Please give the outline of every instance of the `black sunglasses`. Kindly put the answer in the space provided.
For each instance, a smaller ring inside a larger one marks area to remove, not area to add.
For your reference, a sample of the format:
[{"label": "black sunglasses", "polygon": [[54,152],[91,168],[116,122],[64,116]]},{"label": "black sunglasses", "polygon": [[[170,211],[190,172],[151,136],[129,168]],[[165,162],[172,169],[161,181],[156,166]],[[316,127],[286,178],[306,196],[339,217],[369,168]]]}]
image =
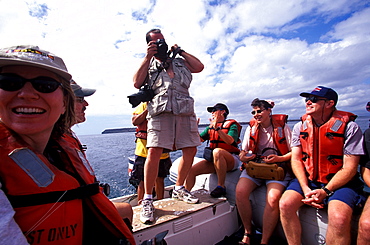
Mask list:
[{"label": "black sunglasses", "polygon": [[305,100],[305,102],[311,101],[313,103],[317,103],[317,101],[324,100],[326,101],[326,99],[321,99],[317,97],[313,96],[309,96],[311,97],[306,97]]},{"label": "black sunglasses", "polygon": [[263,109],[261,110],[255,110],[251,111],[252,116],[253,115],[263,113],[261,112],[267,109]]},{"label": "black sunglasses", "polygon": [[216,108],[212,109],[211,113],[213,113],[222,109],[214,109]]},{"label": "black sunglasses", "polygon": [[55,91],[58,87],[62,85],[61,83],[52,78],[44,76],[41,76],[36,78],[30,79],[26,79],[22,77],[12,73],[3,73],[5,74],[0,74],[0,88],[6,91],[15,91],[19,90],[24,86],[26,82],[30,82],[35,90],[42,93],[51,93]]}]

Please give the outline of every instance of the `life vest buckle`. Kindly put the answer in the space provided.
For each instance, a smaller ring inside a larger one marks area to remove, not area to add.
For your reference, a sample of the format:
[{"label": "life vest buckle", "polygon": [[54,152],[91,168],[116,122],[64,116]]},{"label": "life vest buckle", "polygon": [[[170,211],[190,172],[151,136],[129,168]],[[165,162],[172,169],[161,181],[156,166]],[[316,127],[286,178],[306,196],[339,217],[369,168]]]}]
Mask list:
[{"label": "life vest buckle", "polygon": [[110,185],[107,183],[100,183],[99,186],[103,188],[103,190],[104,194],[108,197],[110,194]]}]

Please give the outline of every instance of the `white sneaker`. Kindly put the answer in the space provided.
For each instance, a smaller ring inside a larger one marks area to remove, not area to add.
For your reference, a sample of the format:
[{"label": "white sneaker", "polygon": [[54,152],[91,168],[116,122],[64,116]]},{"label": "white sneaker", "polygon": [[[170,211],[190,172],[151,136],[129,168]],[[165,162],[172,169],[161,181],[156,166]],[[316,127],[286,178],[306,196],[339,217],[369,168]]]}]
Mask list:
[{"label": "white sneaker", "polygon": [[152,223],[154,220],[154,211],[155,209],[153,205],[153,200],[151,199],[145,199],[144,201],[143,199],[141,205],[142,207],[140,215],[140,221],[145,224]]},{"label": "white sneaker", "polygon": [[199,202],[199,198],[198,198],[193,195],[187,190],[184,187],[178,190],[173,189],[172,196],[172,198],[178,199],[185,202],[190,204],[194,204]]}]

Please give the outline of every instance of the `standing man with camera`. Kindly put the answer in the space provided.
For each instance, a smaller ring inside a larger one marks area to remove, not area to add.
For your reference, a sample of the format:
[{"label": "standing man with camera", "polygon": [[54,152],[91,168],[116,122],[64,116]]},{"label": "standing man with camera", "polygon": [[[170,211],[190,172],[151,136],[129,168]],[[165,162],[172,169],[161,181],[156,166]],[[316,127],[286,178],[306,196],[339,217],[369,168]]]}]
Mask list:
[{"label": "standing man with camera", "polygon": [[[152,195],[152,191],[158,172],[159,160],[163,151],[169,151],[181,149],[183,154],[179,167],[177,180],[172,197],[190,203],[197,203],[199,200],[183,187],[184,182],[191,167],[197,150],[196,148],[200,143],[196,116],[194,112],[194,100],[189,94],[189,89],[192,78],[191,73],[198,73],[202,71],[204,66],[196,57],[184,51],[176,44],[171,47],[172,58],[169,57],[168,47],[165,41],[164,37],[159,29],[152,29],[146,35],[146,40],[148,45],[146,55],[140,67],[133,78],[134,86],[138,89],[147,83],[154,90],[154,97],[148,104],[148,130],[147,141],[148,155],[145,163],[144,176],[144,184],[145,192],[140,219],[142,223],[150,223],[154,221],[154,209]],[[183,58],[174,58],[178,54]]]}]

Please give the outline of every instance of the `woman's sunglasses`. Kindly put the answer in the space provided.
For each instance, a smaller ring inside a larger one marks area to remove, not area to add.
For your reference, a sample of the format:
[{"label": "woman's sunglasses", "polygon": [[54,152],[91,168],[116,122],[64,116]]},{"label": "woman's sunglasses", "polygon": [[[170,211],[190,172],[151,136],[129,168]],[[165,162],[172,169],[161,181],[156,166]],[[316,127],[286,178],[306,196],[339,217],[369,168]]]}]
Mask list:
[{"label": "woman's sunglasses", "polygon": [[255,110],[251,111],[252,116],[253,115],[263,113],[261,112],[267,109],[263,109],[261,110]]},{"label": "woman's sunglasses", "polygon": [[313,103],[317,103],[317,101],[324,100],[326,101],[326,99],[321,99],[317,97],[313,96],[309,96],[311,97],[306,97],[305,100],[305,102],[311,101]]},{"label": "woman's sunglasses", "polygon": [[6,91],[17,91],[21,89],[25,84],[26,82],[30,82],[35,90],[42,93],[51,93],[55,91],[58,87],[62,85],[61,83],[52,78],[43,76],[31,79],[26,79],[22,77],[15,74],[9,73],[3,73],[5,74],[0,74],[0,88]]}]

